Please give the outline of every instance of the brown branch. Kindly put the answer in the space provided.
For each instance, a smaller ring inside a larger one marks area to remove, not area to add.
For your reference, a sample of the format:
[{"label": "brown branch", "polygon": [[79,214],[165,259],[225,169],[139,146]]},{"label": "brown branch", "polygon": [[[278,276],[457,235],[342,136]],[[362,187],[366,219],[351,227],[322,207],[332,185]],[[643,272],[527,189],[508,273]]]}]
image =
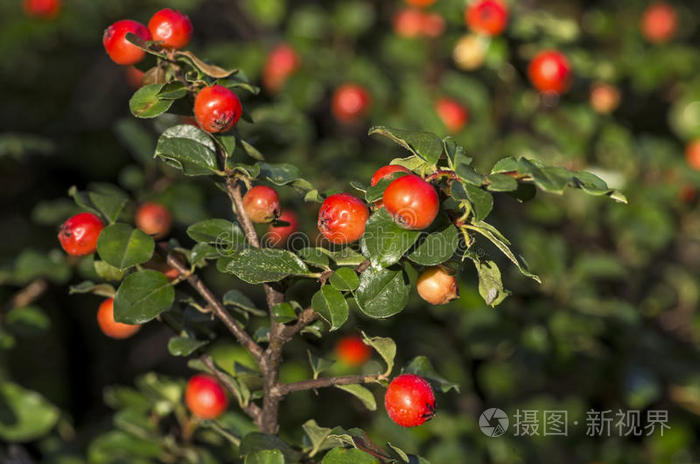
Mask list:
[{"label": "brown branch", "polygon": [[293,392],[336,386],[358,384],[363,384],[376,382],[387,379],[387,374],[373,374],[369,375],[352,375],[336,377],[327,377],[316,379],[312,379],[296,382],[278,385],[272,390],[272,394],[281,397]]},{"label": "brown branch", "polygon": [[42,279],[36,279],[20,290],[13,296],[10,302],[10,307],[13,308],[23,307],[29,305],[37,299],[47,290],[48,286],[47,282]]},{"label": "brown branch", "polygon": [[169,253],[166,258],[167,264],[174,268],[182,275],[187,275],[186,280],[207,302],[211,307],[214,313],[223,323],[235,337],[239,343],[251,353],[256,360],[260,361],[263,356],[263,350],[231,315],[208,287],[194,274],[190,274],[190,271],[180,259],[173,254]]},{"label": "brown branch", "polygon": [[200,356],[200,358],[203,362],[217,378],[218,381],[233,395],[239,400],[239,404],[245,413],[249,415],[258,427],[260,427],[260,423],[262,412],[259,406],[251,401],[245,406],[240,403],[240,399],[238,391],[234,385],[231,382],[230,378],[222,373],[215,365],[211,357],[207,355]]}]

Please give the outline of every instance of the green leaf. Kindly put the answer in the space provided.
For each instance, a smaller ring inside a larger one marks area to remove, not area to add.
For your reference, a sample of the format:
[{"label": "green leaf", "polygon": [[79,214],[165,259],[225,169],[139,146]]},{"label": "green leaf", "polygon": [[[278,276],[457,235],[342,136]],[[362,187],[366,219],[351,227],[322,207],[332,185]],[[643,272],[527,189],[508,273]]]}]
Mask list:
[{"label": "green leaf", "polygon": [[259,451],[254,454],[246,456],[244,463],[247,464],[284,464],[285,462],[284,456],[279,450],[273,449],[271,450],[263,450]]},{"label": "green leaf", "polygon": [[252,432],[243,437],[240,447],[239,452],[241,456],[247,456],[263,450],[279,450],[284,456],[285,461],[291,463],[297,462],[301,458],[301,454],[293,449],[284,441],[275,435],[260,433],[262,432]]},{"label": "green leaf", "polygon": [[323,457],[322,464],[381,464],[380,461],[369,454],[356,448],[334,448]]},{"label": "green leaf", "polygon": [[329,277],[330,284],[340,291],[353,291],[359,287],[359,278],[357,274],[353,269],[345,268],[339,268]]},{"label": "green leaf", "polygon": [[224,219],[209,219],[193,224],[187,228],[186,232],[189,237],[199,243],[204,243],[212,245],[221,253],[226,254],[242,249],[246,244],[246,239],[239,225]]},{"label": "green leaf", "polygon": [[131,112],[135,117],[142,118],[153,118],[167,111],[172,106],[174,99],[160,99],[159,94],[166,84],[150,84],[142,87],[134,93],[129,102],[129,107]]},{"label": "green leaf", "polygon": [[411,261],[424,266],[432,266],[443,263],[452,257],[459,244],[460,235],[458,230],[443,213],[442,213],[431,227],[430,232],[421,239],[412,251],[407,256]]},{"label": "green leaf", "polygon": [[360,244],[364,254],[369,257],[372,266],[383,268],[388,267],[398,262],[403,256],[413,245],[422,233],[419,231],[403,229],[397,224],[393,220],[385,208],[384,207],[372,214],[366,223],[365,232],[361,239]]},{"label": "green leaf", "polygon": [[187,89],[184,83],[176,80],[166,83],[160,90],[157,95],[159,99],[164,100],[176,100],[182,98],[187,95]]},{"label": "green leaf", "polygon": [[260,168],[260,177],[267,180],[272,183],[279,186],[290,185],[296,189],[305,192],[313,189],[313,185],[306,180],[301,178],[299,169],[294,165],[285,163],[277,164],[272,164],[264,162],[259,162],[255,164]]},{"label": "green leaf", "polygon": [[268,282],[275,282],[289,276],[303,276],[309,274],[308,268],[301,259],[287,250],[248,248],[232,256],[220,258],[216,264],[219,271],[236,275],[239,279],[252,284],[258,284]]},{"label": "green leaf", "polygon": [[435,165],[441,156],[443,149],[443,144],[441,139],[436,135],[430,132],[414,131],[388,128],[383,126],[376,126],[369,129],[369,135],[380,135],[386,137],[405,148],[415,155],[420,157],[431,165]]},{"label": "green leaf", "polygon": [[159,137],[155,152],[154,157],[163,159],[168,164],[183,171],[184,174],[189,176],[208,175],[218,172],[215,143],[206,133],[191,125],[185,124],[168,128]]},{"label": "green leaf", "polygon": [[589,172],[573,172],[562,167],[548,166],[543,165],[540,161],[509,157],[498,161],[492,168],[492,174],[504,173],[526,182],[532,182],[542,190],[552,193],[561,194],[566,186],[578,188],[591,195],[606,195],[619,202],[627,203],[625,196],[620,192],[609,188],[603,180]]},{"label": "green leaf", "polygon": [[457,393],[461,392],[458,384],[448,381],[437,373],[427,357],[423,356],[417,356],[411,360],[409,364],[404,368],[402,372],[418,375],[430,381],[430,383],[443,393],[446,393],[454,389]]},{"label": "green leaf", "polygon": [[271,313],[275,322],[283,324],[290,322],[298,318],[295,311],[291,304],[286,302],[281,303],[277,304],[271,308]]},{"label": "green leaf", "polygon": [[372,347],[384,360],[387,366],[385,373],[388,375],[392,372],[394,366],[394,362],[396,354],[396,344],[391,338],[385,337],[369,337],[363,331],[362,333],[365,343]]},{"label": "green leaf", "polygon": [[109,284],[96,284],[90,281],[85,281],[79,284],[69,287],[69,294],[77,294],[92,293],[96,295],[101,296],[108,298],[113,298],[115,294],[115,290],[113,286]]},{"label": "green leaf", "polygon": [[494,307],[501,303],[511,292],[504,289],[499,268],[495,262],[488,260],[483,260],[473,259],[478,273],[479,281],[478,289],[481,296],[488,305]]},{"label": "green leaf", "polygon": [[472,225],[465,225],[468,229],[476,231],[488,239],[507,256],[509,260],[514,263],[522,274],[533,279],[541,284],[541,280],[537,275],[533,274],[527,269],[527,265],[523,258],[513,252],[509,247],[509,243],[495,227],[482,221],[482,222]]},{"label": "green leaf", "polygon": [[338,289],[330,285],[324,285],[321,289],[314,294],[312,298],[312,307],[320,316],[330,324],[330,331],[334,331],[341,327],[348,317],[349,313],[349,309],[348,304],[343,295]]},{"label": "green leaf", "polygon": [[109,192],[88,192],[87,195],[89,199],[96,209],[101,212],[103,216],[107,219],[109,223],[114,223],[118,218],[120,214],[126,205],[128,200],[127,196],[116,189]]},{"label": "green leaf", "polygon": [[267,312],[256,307],[253,301],[240,291],[241,290],[233,289],[225,293],[222,300],[223,304],[237,307],[244,311],[256,316],[263,317],[267,315]]},{"label": "green leaf", "polygon": [[363,255],[354,250],[350,247],[345,247],[341,249],[332,251],[324,248],[318,248],[318,250],[327,255],[339,266],[357,266],[363,263],[366,259]]},{"label": "green leaf", "polygon": [[16,307],[7,312],[4,318],[4,327],[14,334],[25,337],[38,336],[47,330],[50,325],[50,320],[41,309],[35,306],[26,306],[24,307]]},{"label": "green leaf", "polygon": [[330,368],[334,364],[334,361],[329,360],[313,355],[311,352],[307,350],[308,357],[310,366],[312,369],[314,379],[317,379],[320,374],[324,371]]},{"label": "green leaf", "polygon": [[116,268],[123,270],[135,265],[144,263],[150,260],[154,252],[155,244],[154,239],[139,229],[135,229],[128,225],[118,223],[107,226],[103,229],[98,238],[97,245],[97,249],[98,253],[103,260]]},{"label": "green leaf", "polygon": [[265,160],[263,154],[256,148],[245,140],[241,138],[242,139],[238,139],[241,145],[248,156],[257,160],[261,161]]},{"label": "green leaf", "polygon": [[124,277],[126,273],[126,270],[122,270],[115,267],[105,262],[106,261],[96,260],[93,264],[95,271],[99,277],[105,280],[110,281],[121,281]]},{"label": "green leaf", "polygon": [[124,280],[117,291],[114,301],[114,316],[116,321],[129,324],[138,324],[148,322],[170,307],[174,300],[175,293],[173,287],[165,275],[159,272],[151,270],[143,270],[129,275]]},{"label": "green leaf", "polygon": [[28,390],[12,382],[6,381],[0,381],[0,438],[7,442],[25,442],[34,440],[47,434],[55,425],[59,417],[59,410],[36,392]]},{"label": "green leaf", "polygon": [[353,395],[358,398],[369,411],[374,411],[377,409],[376,400],[372,392],[365,387],[361,385],[357,384],[351,385],[339,385],[335,387],[339,389],[347,392]]},{"label": "green leaf", "polygon": [[369,268],[360,275],[360,284],[355,295],[359,308],[365,315],[374,318],[386,318],[401,312],[407,304],[410,290],[408,279],[402,270],[383,269],[379,270]]},{"label": "green leaf", "polygon": [[176,356],[188,356],[200,348],[208,344],[209,342],[205,340],[198,340],[195,338],[191,337],[184,335],[186,336],[177,336],[171,337],[168,343],[168,349],[171,355]]},{"label": "green leaf", "polygon": [[491,174],[486,177],[487,185],[487,189],[491,191],[504,192],[513,191],[517,190],[518,186],[518,182],[513,178],[509,176],[502,174]]},{"label": "green leaf", "polygon": [[329,263],[329,259],[328,255],[324,253],[321,249],[317,248],[309,247],[300,249],[297,253],[298,256],[307,263],[315,267],[320,268],[326,270],[330,270]]},{"label": "green leaf", "polygon": [[465,182],[455,182],[452,184],[451,193],[456,200],[464,201],[468,201],[471,206],[476,221],[480,221],[487,217],[493,207],[493,196],[488,192],[480,188]]}]

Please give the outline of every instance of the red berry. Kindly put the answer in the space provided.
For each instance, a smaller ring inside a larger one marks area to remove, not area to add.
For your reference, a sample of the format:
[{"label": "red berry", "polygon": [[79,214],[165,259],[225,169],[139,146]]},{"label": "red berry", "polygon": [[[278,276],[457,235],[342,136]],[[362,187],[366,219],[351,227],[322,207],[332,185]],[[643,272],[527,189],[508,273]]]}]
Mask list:
[{"label": "red berry", "polygon": [[343,122],[348,123],[356,121],[362,117],[368,112],[371,105],[371,97],[367,90],[362,86],[357,84],[344,84],[335,91],[332,101],[332,112],[337,120]]},{"label": "red berry", "polygon": [[446,25],[444,18],[440,15],[436,13],[428,13],[423,15],[422,27],[422,31],[424,35],[431,38],[435,38],[439,37],[444,33]]},{"label": "red berry", "polygon": [[27,16],[51,20],[57,16],[60,10],[61,4],[61,0],[23,0],[23,8]]},{"label": "red berry", "polygon": [[692,168],[696,170],[700,170],[700,139],[696,139],[688,144],[685,151],[685,155],[688,165]]},{"label": "red berry", "polygon": [[239,119],[242,113],[242,106],[240,101],[236,94],[229,89],[220,85],[213,85],[202,89],[197,95],[195,99],[194,112],[195,117],[200,127],[205,131],[212,133],[225,132],[233,128]]},{"label": "red berry", "polygon": [[439,211],[439,197],[434,187],[419,176],[413,174],[400,177],[391,183],[384,192],[382,200],[387,211],[402,228],[413,230],[421,230],[426,228],[433,222]]},{"label": "red berry", "polygon": [[135,216],[135,222],[137,227],[147,234],[160,238],[166,235],[170,230],[172,220],[171,215],[167,208],[162,204],[154,202],[148,202],[141,205],[138,209]]},{"label": "red berry", "polygon": [[131,33],[146,41],[151,39],[150,33],[144,25],[136,21],[130,20],[120,20],[111,25],[104,31],[103,38],[103,44],[106,51],[112,60],[116,63],[122,65],[132,65],[142,60],[145,56],[145,52],[127,40],[126,37],[127,33]]},{"label": "red berry", "polygon": [[620,93],[616,86],[604,83],[598,83],[591,86],[590,97],[590,103],[592,108],[597,112],[601,114],[607,114],[612,112],[618,107],[620,100]]},{"label": "red berry", "polygon": [[427,7],[433,4],[437,0],[404,0],[406,4],[416,7],[422,8]]},{"label": "red berry", "polygon": [[158,41],[164,47],[176,49],[183,49],[189,42],[193,32],[193,26],[188,16],[176,10],[165,8],[155,13],[151,18],[148,24],[148,28],[154,41]]},{"label": "red berry", "polygon": [[300,57],[292,47],[286,44],[280,44],[271,51],[266,60],[262,74],[262,81],[267,90],[273,93],[278,92],[283,86],[288,77],[294,73],[299,68],[301,61]]},{"label": "red berry", "polygon": [[382,179],[391,177],[395,172],[400,172],[411,173],[408,169],[402,166],[398,165],[387,165],[378,169],[373,175],[370,182],[373,187]]},{"label": "red berry", "polygon": [[402,374],[392,380],[387,389],[385,396],[385,408],[391,420],[403,427],[414,427],[422,424],[434,417],[436,404],[433,391],[429,383],[421,377],[413,374]]},{"label": "red berry", "polygon": [[91,213],[80,213],[65,221],[60,228],[58,238],[64,251],[70,255],[78,256],[92,253],[96,250],[98,237],[104,226],[101,220],[95,215]]},{"label": "red berry", "polygon": [[656,43],[663,43],[668,41],[675,35],[677,28],[677,15],[675,10],[671,5],[661,2],[650,5],[646,8],[641,19],[641,29],[644,36],[649,42]]},{"label": "red berry", "polygon": [[201,418],[208,419],[214,419],[221,415],[226,409],[228,405],[228,400],[225,391],[215,379],[207,375],[199,374],[192,377],[188,382],[185,394],[185,399],[187,406],[193,414]]},{"label": "red berry", "polygon": [[290,224],[287,226],[275,226],[271,223],[265,236],[265,242],[270,246],[281,247],[285,245],[289,236],[298,230],[298,221],[296,215],[292,212],[287,210],[281,213],[278,219]]},{"label": "red berry", "polygon": [[469,115],[467,109],[457,101],[447,98],[441,98],[436,103],[436,111],[443,123],[450,133],[457,133],[465,126],[468,121]]},{"label": "red berry", "polygon": [[318,224],[319,231],[332,243],[337,244],[345,244],[357,241],[364,233],[365,229],[365,225],[369,217],[369,211],[365,203],[361,200],[349,194],[341,193],[332,195],[325,199],[319,211]]},{"label": "red berry", "polygon": [[114,317],[113,302],[113,298],[108,298],[100,304],[97,314],[97,321],[100,328],[105,335],[111,338],[118,339],[125,339],[130,337],[136,333],[141,327],[139,324],[134,325],[121,323],[115,321]]},{"label": "red berry", "polygon": [[362,338],[356,335],[352,335],[341,338],[335,347],[336,355],[340,361],[350,366],[359,366],[365,363],[370,358],[372,350],[369,346],[364,343]]},{"label": "red berry", "polygon": [[395,32],[398,36],[406,38],[415,38],[421,36],[424,32],[424,16],[421,11],[414,9],[405,9],[398,12],[394,17],[393,23]]},{"label": "red berry", "polygon": [[470,4],[465,11],[465,21],[469,28],[476,32],[487,35],[492,36],[500,35],[506,27],[508,20],[508,9],[506,4],[499,0],[478,0]]},{"label": "red berry", "polygon": [[561,94],[565,92],[570,88],[572,79],[572,71],[568,59],[561,52],[549,50],[538,53],[531,62],[528,69],[529,78],[536,89],[543,93]]},{"label": "red berry", "polygon": [[417,290],[422,299],[434,305],[442,305],[450,302],[458,297],[458,288],[456,278],[441,267],[437,266],[428,269],[421,273],[417,281]]},{"label": "red berry", "polygon": [[255,186],[246,193],[243,198],[244,209],[249,218],[256,223],[264,223],[269,222],[279,215],[280,211],[280,206],[278,194],[274,189],[266,186]]}]

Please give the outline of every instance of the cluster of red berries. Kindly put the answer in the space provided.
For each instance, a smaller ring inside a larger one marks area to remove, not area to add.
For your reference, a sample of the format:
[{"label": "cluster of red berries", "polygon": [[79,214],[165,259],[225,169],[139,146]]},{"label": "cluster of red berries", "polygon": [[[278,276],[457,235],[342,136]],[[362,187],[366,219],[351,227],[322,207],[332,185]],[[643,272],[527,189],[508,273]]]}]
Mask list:
[{"label": "cluster of red berries", "polygon": [[[96,214],[84,212],[75,215],[66,220],[60,227],[58,235],[59,242],[66,253],[73,256],[82,256],[96,252],[98,238],[105,225]],[[167,235],[171,226],[171,214],[164,205],[154,202],[145,202],[135,212],[135,222],[138,228],[144,232],[157,238]]]},{"label": "cluster of red berries", "polygon": [[104,31],[103,38],[103,44],[107,53],[114,62],[121,65],[132,65],[141,61],[145,57],[145,52],[134,44],[127,40],[126,36],[130,33],[145,41],[157,41],[163,48],[182,49],[189,43],[193,32],[193,26],[187,15],[175,10],[167,8],[155,13],[151,18],[147,27],[137,21],[125,19],[115,22]]}]

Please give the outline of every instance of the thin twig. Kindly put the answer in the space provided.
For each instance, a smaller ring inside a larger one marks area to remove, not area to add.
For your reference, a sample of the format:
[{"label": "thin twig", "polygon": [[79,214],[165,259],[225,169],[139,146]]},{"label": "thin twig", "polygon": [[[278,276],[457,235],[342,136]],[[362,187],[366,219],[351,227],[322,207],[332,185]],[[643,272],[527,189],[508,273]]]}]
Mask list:
[{"label": "thin twig", "polygon": [[43,279],[36,279],[15,294],[10,301],[10,307],[13,308],[23,307],[29,305],[37,299],[47,290],[48,286],[47,282]]},{"label": "thin twig", "polygon": [[[240,344],[250,352],[257,361],[261,360],[263,356],[263,350],[231,315],[210,289],[201,281],[197,275],[192,274],[187,277],[187,281],[207,302],[211,307],[214,313],[224,324],[235,337]],[[190,271],[180,259],[173,254],[169,253],[166,259],[167,263],[182,275],[186,275]]]},{"label": "thin twig", "polygon": [[362,384],[378,382],[387,378],[387,374],[360,375],[354,375],[334,377],[327,377],[315,379],[311,379],[302,381],[278,385],[271,391],[275,396],[282,397],[293,392],[343,385]]}]

